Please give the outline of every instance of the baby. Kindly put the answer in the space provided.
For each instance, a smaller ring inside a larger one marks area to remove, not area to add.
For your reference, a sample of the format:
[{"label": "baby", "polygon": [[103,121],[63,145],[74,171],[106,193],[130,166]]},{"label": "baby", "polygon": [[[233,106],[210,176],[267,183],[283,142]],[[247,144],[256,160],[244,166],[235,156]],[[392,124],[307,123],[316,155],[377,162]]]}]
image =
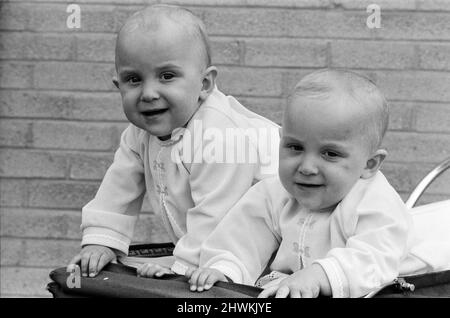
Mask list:
[{"label": "baby", "polygon": [[245,108],[235,99],[220,92],[215,83],[217,68],[211,64],[209,41],[203,23],[189,11],[176,6],[154,5],[136,13],[127,20],[117,36],[115,64],[118,77],[112,80],[120,91],[125,114],[130,123],[121,136],[120,145],[96,195],[83,209],[81,228],[83,232],[81,252],[72,259],[70,264],[81,263],[82,276],[96,276],[105,265],[120,256],[127,255],[136,222],[142,205],[144,194],[148,193],[155,211],[161,214],[166,228],[175,245],[174,258],[157,260],[138,269],[138,274],[145,276],[160,276],[173,272],[183,275],[189,267],[198,267],[201,244],[227,212],[255,182],[276,174],[278,166],[279,126]]},{"label": "baby", "polygon": [[[388,124],[388,110],[386,100],[376,86],[366,78],[348,71],[320,70],[305,77],[296,85],[284,114],[280,147],[279,175],[262,181],[252,187],[227,215],[202,246],[200,268],[187,273],[192,290],[202,291],[210,288],[215,282],[231,280],[236,283],[253,284],[264,288],[259,297],[316,297],[322,295],[337,297],[361,297],[398,277],[401,262],[407,255],[411,241],[410,232],[412,220],[402,200],[379,170],[387,154],[380,146]],[[268,264],[271,270],[270,274],[260,277]],[[275,258],[269,265],[273,253]]]}]

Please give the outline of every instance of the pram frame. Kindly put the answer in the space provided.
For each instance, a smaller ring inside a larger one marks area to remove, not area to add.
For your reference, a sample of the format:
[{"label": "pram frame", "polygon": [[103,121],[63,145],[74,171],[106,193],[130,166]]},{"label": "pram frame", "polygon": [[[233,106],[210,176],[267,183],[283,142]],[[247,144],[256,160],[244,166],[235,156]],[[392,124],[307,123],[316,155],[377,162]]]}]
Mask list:
[{"label": "pram frame", "polygon": [[[419,199],[433,181],[446,170],[450,168],[450,158],[447,158],[432,169],[418,184],[412,192],[406,202],[407,208],[413,208]],[[404,295],[414,295],[414,285],[410,283],[402,277],[398,277],[396,280],[368,294],[363,298],[382,297],[396,297]],[[93,296],[88,294],[81,295],[76,293],[76,291],[64,290],[64,285],[68,275],[63,267],[52,272],[50,275],[53,281],[47,287],[54,297],[88,297]],[[147,248],[148,244],[135,244],[130,246],[130,251],[129,256],[139,256],[154,257],[167,256],[171,255],[174,247],[172,243],[160,243],[158,244],[151,244],[151,252]],[[233,295],[242,295],[242,297],[253,297],[259,293],[258,288],[250,286],[245,286],[237,284],[219,282],[222,284],[218,290],[228,296]],[[432,273],[433,277],[431,279],[426,277],[426,275],[420,275],[414,278],[416,283],[419,287],[433,286],[440,281],[450,282],[450,271],[443,271],[445,272]],[[114,270],[114,266],[120,267],[114,264],[108,265],[117,273],[124,271],[124,268],[130,272],[131,271],[133,278],[135,275],[135,270],[122,265],[118,271]],[[150,293],[151,297],[168,297],[164,293],[154,294]],[[444,293],[450,297],[449,290],[449,283],[445,283],[446,289]],[[116,292],[102,297],[119,297]],[[145,297],[149,293],[142,295],[139,293],[139,297]],[[91,285],[99,284],[93,280]],[[113,275],[110,268],[108,274]],[[424,285],[423,280],[429,281]],[[420,293],[414,297],[421,297]],[[135,295],[130,297],[136,297],[136,293]]]},{"label": "pram frame", "polygon": [[408,208],[413,208],[419,199],[422,195],[435,179],[445,171],[450,168],[450,157],[440,163],[436,166],[419,182],[410,195],[405,203]]}]

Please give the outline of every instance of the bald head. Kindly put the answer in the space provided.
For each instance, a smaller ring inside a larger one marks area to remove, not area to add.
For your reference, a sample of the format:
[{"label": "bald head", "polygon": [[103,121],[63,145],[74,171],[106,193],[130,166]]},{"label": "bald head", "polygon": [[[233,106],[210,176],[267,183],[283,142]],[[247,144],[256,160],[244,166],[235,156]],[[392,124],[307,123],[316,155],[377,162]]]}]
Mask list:
[{"label": "bald head", "polygon": [[173,23],[179,26],[186,34],[186,36],[192,37],[192,40],[197,42],[195,46],[198,48],[200,58],[204,61],[206,67],[211,66],[211,56],[209,39],[203,22],[190,11],[181,7],[169,5],[152,5],[135,13],[127,19],[125,23],[121,28],[118,35],[116,47],[116,52],[121,37],[131,35],[135,32],[157,32],[161,26],[167,23]]},{"label": "bald head", "polygon": [[362,134],[366,137],[368,145],[372,151],[380,147],[382,140],[387,129],[389,117],[388,106],[383,94],[371,80],[361,75],[349,71],[324,69],[317,71],[306,76],[296,85],[292,94],[290,100],[297,96],[315,99],[345,99],[345,102],[361,111],[365,120],[361,123],[362,127]]}]

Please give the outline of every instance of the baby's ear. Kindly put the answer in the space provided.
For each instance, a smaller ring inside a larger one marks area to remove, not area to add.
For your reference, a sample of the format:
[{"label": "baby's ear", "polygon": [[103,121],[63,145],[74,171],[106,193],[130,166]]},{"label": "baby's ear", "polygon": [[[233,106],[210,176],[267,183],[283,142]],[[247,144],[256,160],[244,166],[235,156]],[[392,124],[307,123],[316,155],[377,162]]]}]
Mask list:
[{"label": "baby's ear", "polygon": [[217,68],[214,66],[209,66],[205,71],[203,78],[202,84],[202,88],[200,94],[200,98],[203,102],[213,90],[215,87],[215,81],[217,74]]},{"label": "baby's ear", "polygon": [[373,155],[367,160],[366,165],[360,178],[367,179],[373,176],[380,169],[381,165],[386,157],[388,152],[384,149],[377,149]]},{"label": "baby's ear", "polygon": [[117,77],[114,76],[112,79],[112,81],[116,88],[119,88],[119,83]]}]

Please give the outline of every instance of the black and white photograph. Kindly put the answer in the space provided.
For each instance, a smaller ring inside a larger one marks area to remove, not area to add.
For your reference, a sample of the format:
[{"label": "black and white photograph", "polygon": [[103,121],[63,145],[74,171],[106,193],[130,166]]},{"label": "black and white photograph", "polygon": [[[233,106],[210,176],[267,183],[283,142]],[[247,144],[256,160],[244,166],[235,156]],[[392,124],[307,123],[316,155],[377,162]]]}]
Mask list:
[{"label": "black and white photograph", "polygon": [[167,313],[194,313],[198,315],[246,313],[255,315],[280,312],[281,308],[274,298],[450,298],[450,0],[0,0],[0,298],[154,298],[175,299]]}]

